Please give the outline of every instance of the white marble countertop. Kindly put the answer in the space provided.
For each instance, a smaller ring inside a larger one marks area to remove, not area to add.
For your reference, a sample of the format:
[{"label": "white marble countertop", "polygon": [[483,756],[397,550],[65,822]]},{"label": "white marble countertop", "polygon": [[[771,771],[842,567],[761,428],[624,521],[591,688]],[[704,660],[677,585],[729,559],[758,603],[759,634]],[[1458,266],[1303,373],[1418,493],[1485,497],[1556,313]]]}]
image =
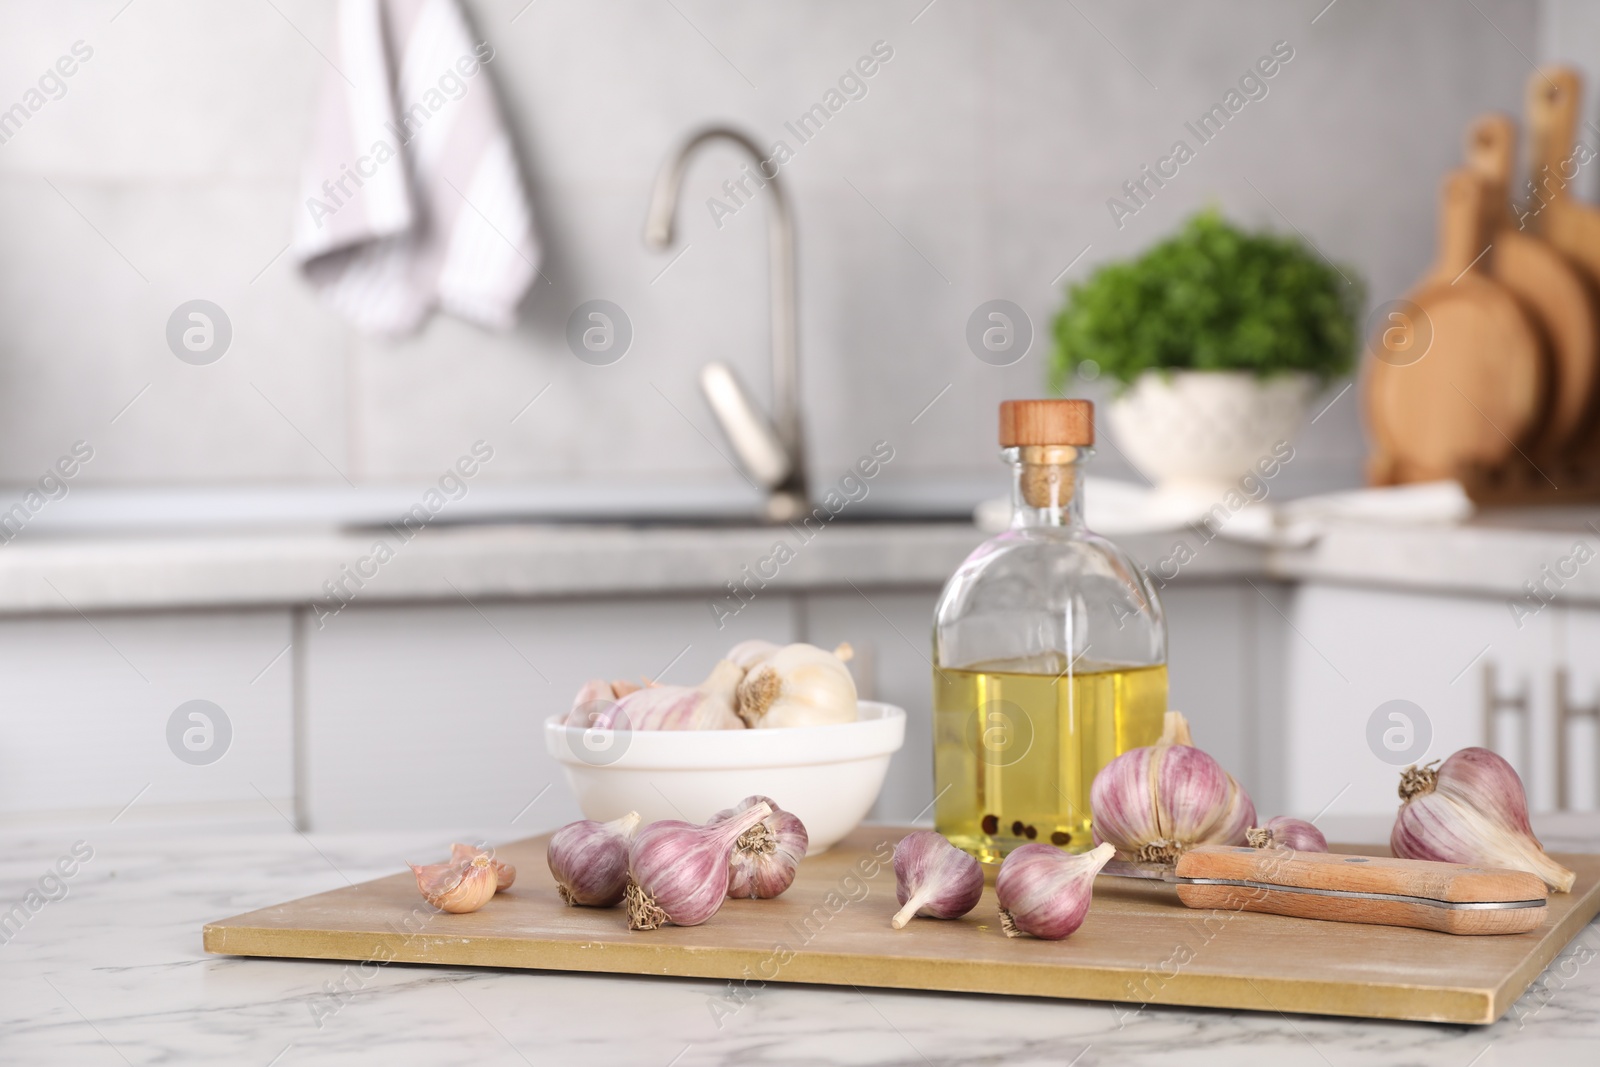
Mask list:
[{"label": "white marble countertop", "polygon": [[[770,584],[780,590],[870,587],[938,588],[985,535],[960,522],[838,521],[804,541],[791,527],[490,524],[428,527],[407,540],[380,526],[369,530],[280,530],[241,534],[25,537],[0,545],[0,615],[105,610],[305,606],[329,597],[326,584],[355,569],[369,576],[360,589],[363,601],[649,595],[716,590],[771,554],[781,538],[794,552]],[[1193,530],[1121,535],[1114,539],[1155,574],[1182,583],[1245,577],[1285,581],[1323,581],[1493,596],[1523,596],[1526,582],[1543,582],[1546,595],[1573,602],[1600,603],[1600,508],[1486,514],[1460,526],[1333,521],[1310,547],[1285,550],[1219,538],[1206,541]],[[390,558],[373,563],[380,540],[390,547]],[[1581,540],[1592,555],[1574,562],[1574,548]]]},{"label": "white marble countertop", "polygon": [[[213,957],[200,950],[204,922],[393,872],[402,859],[437,851],[450,835],[197,834],[124,825],[7,833],[0,839],[0,904],[7,910],[34,889],[52,897],[0,941],[0,1062],[11,1064],[251,1064],[278,1067],[358,1062],[391,1065],[587,1063],[654,1067],[993,1063],[1010,1065],[1183,1064],[1198,1065],[1387,1064],[1495,1067],[1594,1064],[1600,1033],[1600,924],[1589,926],[1514,1008],[1493,1027],[1463,1027],[1156,1007],[1136,1011],[1103,1003],[771,985],[719,1023],[709,1007],[726,992],[722,982],[395,965],[362,970],[354,963]],[[1600,849],[1600,816],[1535,820],[1549,848]],[[81,840],[94,854],[60,885],[40,879]],[[1334,841],[1382,838],[1386,826],[1328,819]]]}]

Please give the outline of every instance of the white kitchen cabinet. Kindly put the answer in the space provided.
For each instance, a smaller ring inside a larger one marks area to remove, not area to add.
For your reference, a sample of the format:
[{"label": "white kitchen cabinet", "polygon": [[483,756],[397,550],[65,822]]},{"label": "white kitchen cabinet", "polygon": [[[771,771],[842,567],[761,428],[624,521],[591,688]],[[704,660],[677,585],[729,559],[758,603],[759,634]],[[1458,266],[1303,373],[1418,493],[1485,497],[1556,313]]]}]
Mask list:
[{"label": "white kitchen cabinet", "polygon": [[1566,767],[1556,767],[1558,776],[1564,768],[1567,786],[1564,807],[1573,810],[1600,811],[1600,608],[1569,606],[1560,609],[1556,617],[1562,669],[1552,684],[1558,690],[1552,695],[1557,707],[1565,703],[1567,712],[1563,726],[1559,712],[1551,724],[1551,743]]},{"label": "white kitchen cabinet", "polygon": [[[1416,762],[1440,758],[1468,745],[1490,745],[1511,759],[1525,779],[1533,806],[1540,811],[1554,807],[1554,746],[1548,744],[1553,713],[1551,683],[1558,658],[1559,609],[1551,607],[1522,621],[1521,629],[1504,600],[1307,583],[1288,590],[1283,607],[1291,629],[1285,640],[1286,714],[1285,760],[1289,813],[1309,817],[1329,805],[1338,814],[1392,813],[1397,805],[1398,773],[1404,764],[1405,723],[1387,717],[1393,711],[1426,723],[1432,738],[1425,751],[1411,753]],[[1369,740],[1369,721],[1379,706],[1394,700],[1410,701],[1421,715],[1396,707],[1383,714],[1378,745]],[[1487,687],[1491,675],[1500,713],[1490,716]],[[1391,747],[1381,759],[1382,734],[1390,730]]]},{"label": "white kitchen cabinet", "polygon": [[[77,821],[230,821],[278,825],[294,811],[291,622],[289,610],[194,613],[65,615],[0,620],[0,674],[7,687],[0,718],[0,820],[34,822],[53,818]],[[180,759],[169,745],[169,721],[181,704],[204,700],[222,710],[201,720],[182,715],[176,737],[191,761]]]},{"label": "white kitchen cabinet", "polygon": [[440,604],[401,607],[352,605],[318,629],[313,620],[305,628],[304,818],[316,831],[504,826],[530,833],[581,817],[558,764],[546,754],[541,726],[548,715],[566,712],[585,679],[647,676],[676,684],[697,684],[732,644],[752,636],[787,641],[797,632],[791,599],[762,595],[719,630],[706,599],[689,597]]}]

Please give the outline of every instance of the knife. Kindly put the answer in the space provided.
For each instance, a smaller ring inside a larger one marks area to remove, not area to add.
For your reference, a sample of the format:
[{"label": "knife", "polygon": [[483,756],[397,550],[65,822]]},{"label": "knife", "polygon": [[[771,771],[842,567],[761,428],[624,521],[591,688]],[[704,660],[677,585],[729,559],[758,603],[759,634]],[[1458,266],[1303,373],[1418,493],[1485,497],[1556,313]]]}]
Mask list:
[{"label": "knife", "polygon": [[1184,852],[1174,865],[1112,859],[1100,874],[1158,880],[1175,884],[1180,902],[1191,908],[1260,912],[1314,919],[1410,927],[1456,934],[1522,933],[1539,927],[1546,913],[1547,893],[1543,880],[1527,872],[1429,861],[1202,844]]}]

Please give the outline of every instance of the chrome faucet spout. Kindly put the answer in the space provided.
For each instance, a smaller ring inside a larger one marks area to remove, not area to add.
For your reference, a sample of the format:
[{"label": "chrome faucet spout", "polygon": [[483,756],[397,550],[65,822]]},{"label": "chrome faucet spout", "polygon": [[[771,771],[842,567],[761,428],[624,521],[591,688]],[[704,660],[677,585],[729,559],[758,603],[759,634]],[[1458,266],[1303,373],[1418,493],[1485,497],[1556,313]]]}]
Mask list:
[{"label": "chrome faucet spout", "polygon": [[[754,182],[769,195],[768,222],[772,388],[771,426],[762,441],[763,422],[729,368],[710,365],[702,378],[709,402],[748,474],[758,477],[770,492],[768,515],[776,521],[790,518],[809,507],[799,403],[796,257],[793,219],[788,197],[777,172],[767,175],[764,155],[751,138],[732,128],[711,127],[692,134],[665,162],[653,185],[644,233],[645,245],[657,251],[668,249],[675,240],[675,216],[688,163],[699,148],[713,141],[727,141],[749,156],[754,166]],[[776,464],[770,457],[773,436],[788,461]]]}]

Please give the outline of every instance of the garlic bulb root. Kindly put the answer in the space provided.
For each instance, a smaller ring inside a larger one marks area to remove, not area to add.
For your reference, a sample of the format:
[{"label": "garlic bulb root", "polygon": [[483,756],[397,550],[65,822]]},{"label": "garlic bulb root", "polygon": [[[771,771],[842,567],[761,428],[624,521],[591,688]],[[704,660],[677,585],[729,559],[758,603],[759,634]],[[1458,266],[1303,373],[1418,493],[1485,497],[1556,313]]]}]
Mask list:
[{"label": "garlic bulb root", "polygon": [[628,929],[638,931],[654,930],[669,923],[667,912],[658,905],[634,882],[630,880],[626,885],[625,898]]},{"label": "garlic bulb root", "polygon": [[1280,816],[1269,820],[1262,826],[1249,828],[1246,832],[1247,845],[1254,848],[1284,848],[1296,851],[1311,852],[1328,852],[1328,846],[1325,837],[1319,829],[1309,822],[1292,817]]},{"label": "garlic bulb root", "polygon": [[738,685],[736,705],[739,716],[752,728],[766,728],[823,725],[854,721],[858,716],[858,697],[853,678],[844,662],[852,653],[848,645],[839,645],[839,651],[830,652],[802,642],[788,645],[768,654],[752,667]]},{"label": "garlic bulb root", "polygon": [[735,842],[730,858],[727,896],[734,898],[770,899],[782,894],[793,883],[799,862],[806,854],[809,842],[808,834],[801,820],[791,812],[782,809],[769,797],[755,795],[744,799],[734,807],[716,812],[707,825],[726,821],[759,804],[765,803],[771,810],[771,814],[745,831]]}]

